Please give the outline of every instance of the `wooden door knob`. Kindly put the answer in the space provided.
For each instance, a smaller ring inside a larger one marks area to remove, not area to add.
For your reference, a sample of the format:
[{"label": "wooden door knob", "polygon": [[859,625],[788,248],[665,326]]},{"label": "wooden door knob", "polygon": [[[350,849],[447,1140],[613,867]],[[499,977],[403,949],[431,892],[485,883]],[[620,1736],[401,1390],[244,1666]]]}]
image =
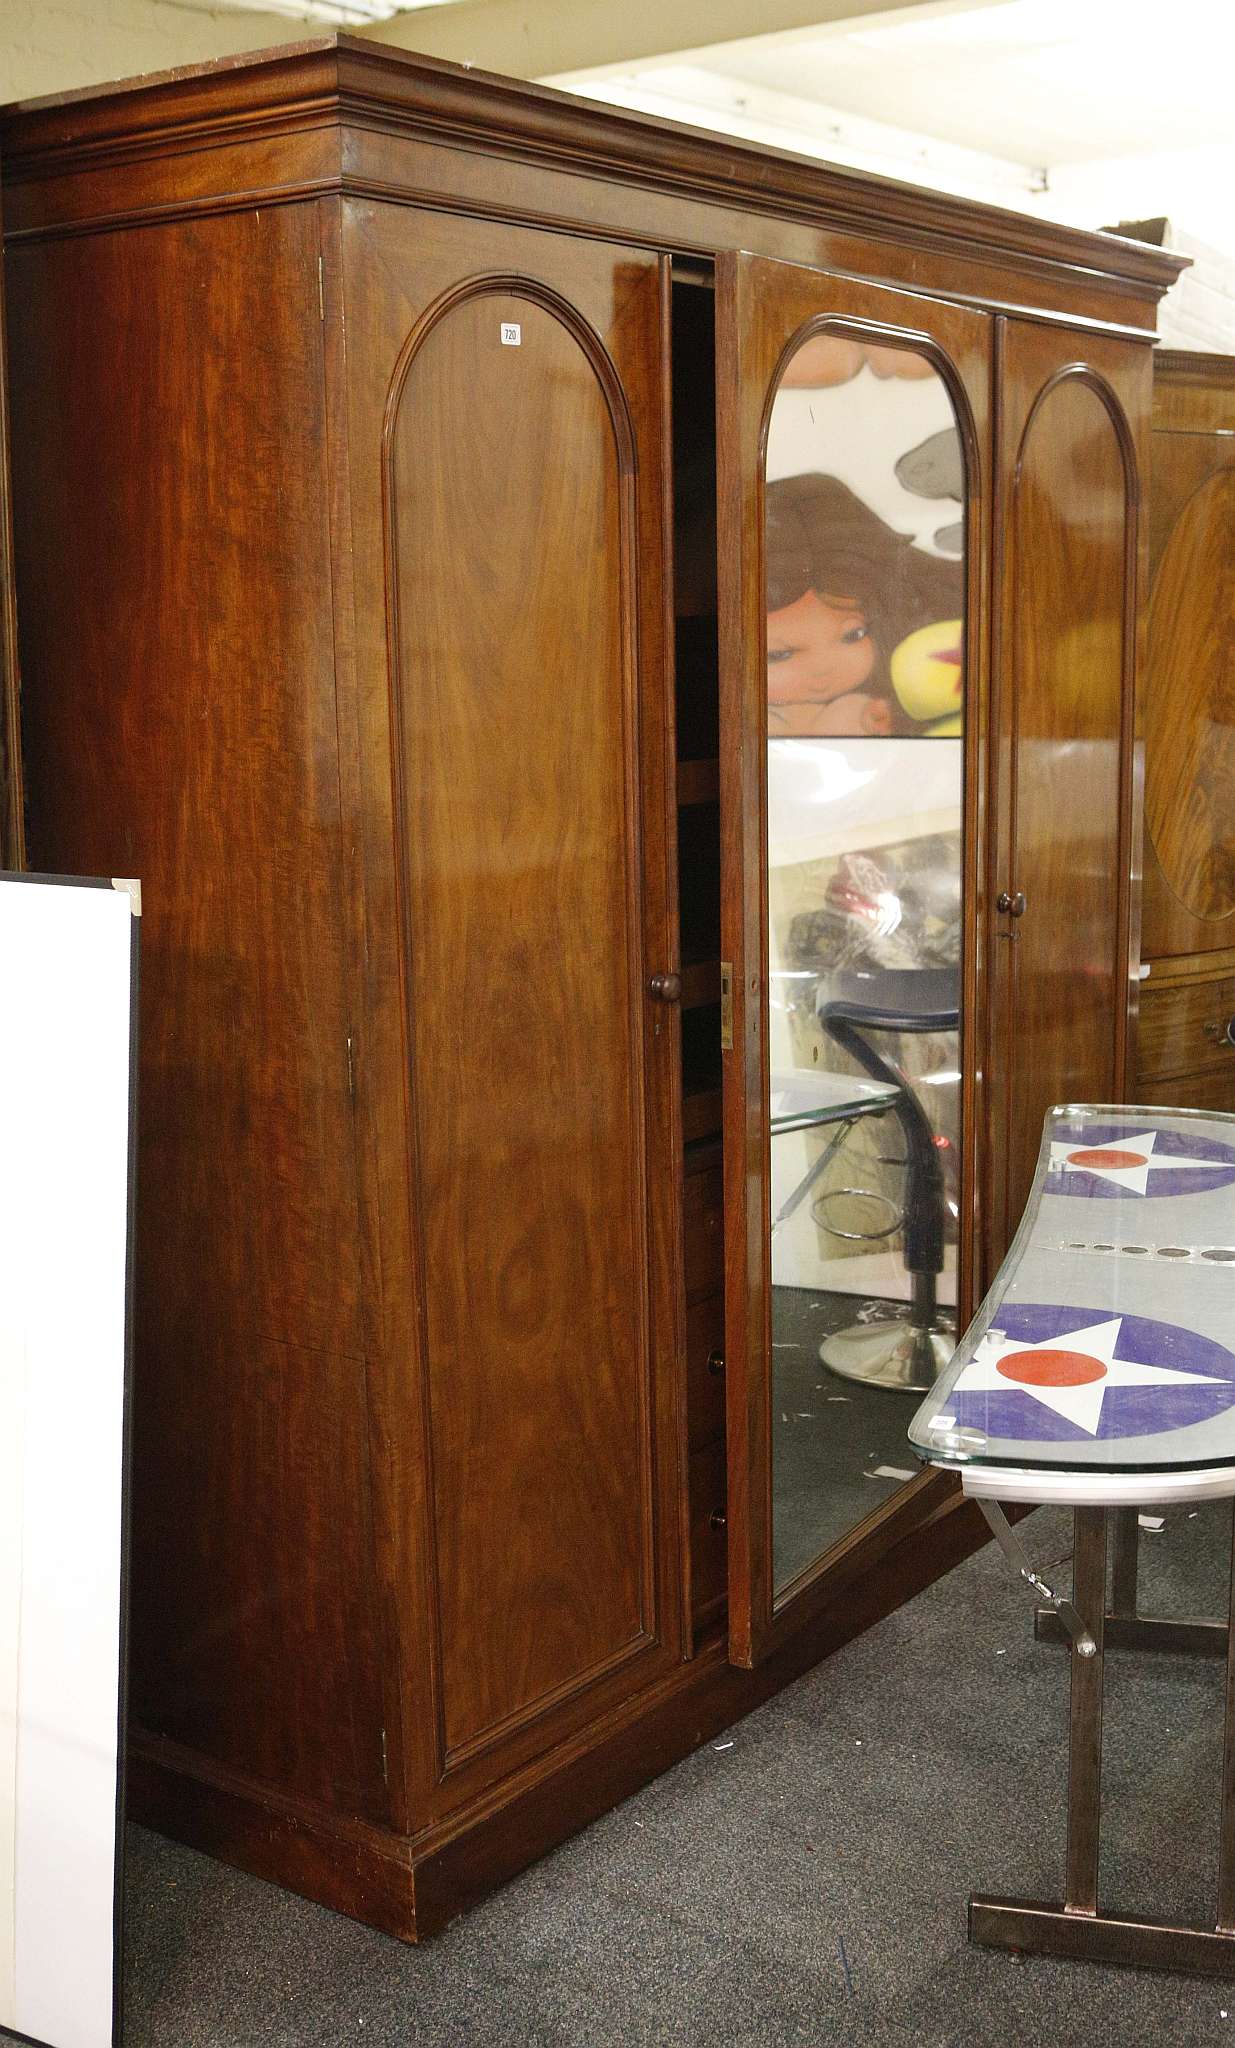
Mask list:
[{"label": "wooden door knob", "polygon": [[1004,889],[997,899],[997,908],[1000,912],[1018,918],[1023,914],[1027,906],[1027,898],[1022,890],[1011,894]]},{"label": "wooden door knob", "polygon": [[676,1002],[680,999],[682,987],[680,974],[672,973],[659,973],[650,977],[649,992],[653,999],[668,1003]]}]

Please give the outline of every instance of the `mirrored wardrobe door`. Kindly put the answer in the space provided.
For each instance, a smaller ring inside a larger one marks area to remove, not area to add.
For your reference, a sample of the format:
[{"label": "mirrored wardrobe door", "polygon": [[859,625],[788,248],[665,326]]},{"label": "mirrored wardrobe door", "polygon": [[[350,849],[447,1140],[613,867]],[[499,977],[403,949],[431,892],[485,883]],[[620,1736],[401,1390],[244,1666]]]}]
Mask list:
[{"label": "mirrored wardrobe door", "polygon": [[740,1230],[749,1258],[730,1299],[730,1592],[734,1655],[751,1662],[774,1640],[778,1615],[799,1598],[826,1600],[831,1574],[876,1557],[930,1510],[905,1442],[912,1408],[952,1353],[956,1320],[970,1299],[973,1080],[966,1087],[976,839],[974,626],[983,585],[980,432],[986,388],[987,324],[981,315],[864,285],[741,258],[730,281],[722,368],[735,409],[721,455],[739,519],[742,592],[729,594],[723,748],[742,849],[726,877],[727,935],[735,960],[735,1041],[728,1081],[730,1228]]}]

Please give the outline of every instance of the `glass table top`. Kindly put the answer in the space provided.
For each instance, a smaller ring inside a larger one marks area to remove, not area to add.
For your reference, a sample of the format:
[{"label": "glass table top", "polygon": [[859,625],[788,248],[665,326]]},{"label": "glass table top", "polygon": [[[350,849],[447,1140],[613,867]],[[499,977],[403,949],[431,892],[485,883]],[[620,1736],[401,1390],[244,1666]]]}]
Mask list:
[{"label": "glass table top", "polygon": [[1235,1114],[1068,1104],[1048,1112],[1033,1188],[1017,1236],[975,1321],[909,1427],[910,1442],[923,1461],[948,1466],[991,1465],[1059,1471],[1177,1471],[1235,1465]]},{"label": "glass table top", "polygon": [[846,1120],[889,1108],[902,1092],[892,1085],[825,1071],[817,1072],[804,1069],[773,1073],[770,1086],[771,1133],[775,1135]]}]

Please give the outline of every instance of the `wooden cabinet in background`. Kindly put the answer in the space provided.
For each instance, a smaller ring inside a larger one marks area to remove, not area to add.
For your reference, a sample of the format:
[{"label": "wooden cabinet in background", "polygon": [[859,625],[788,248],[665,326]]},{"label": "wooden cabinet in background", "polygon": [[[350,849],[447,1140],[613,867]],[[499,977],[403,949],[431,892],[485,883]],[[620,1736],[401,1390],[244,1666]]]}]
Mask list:
[{"label": "wooden cabinet in background", "polygon": [[1141,1101],[1235,1110],[1235,358],[1166,350],[1155,357],[1150,509],[1151,577],[1144,687],[1145,781],[1144,887],[1141,952],[1148,973],[1141,991],[1136,1094]]},{"label": "wooden cabinet in background", "polygon": [[24,808],[22,786],[18,678],[18,656],[12,559],[8,410],[3,286],[0,280],[0,868],[16,869],[24,865]]},{"label": "wooden cabinet in background", "polygon": [[942,1474],[864,1496],[879,1503],[775,1605],[769,1585],[769,1341],[763,424],[782,361],[807,332],[922,359],[955,396],[965,465],[962,1318],[1001,1250],[1049,1101],[1120,1092],[1127,1013],[1133,671],[1152,318],[1177,266],[1162,254],[795,160],[346,38],[11,111],[3,118],[18,588],[32,863],[143,879],[144,919],[130,1780],[135,1815],[407,1938],[426,1933],[943,1571],[982,1534]]}]

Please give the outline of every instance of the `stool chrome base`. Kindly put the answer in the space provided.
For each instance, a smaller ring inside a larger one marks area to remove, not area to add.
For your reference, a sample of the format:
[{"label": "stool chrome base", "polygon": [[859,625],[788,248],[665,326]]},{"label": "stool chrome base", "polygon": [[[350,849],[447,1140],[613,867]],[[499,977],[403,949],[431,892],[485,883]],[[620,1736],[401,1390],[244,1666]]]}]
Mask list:
[{"label": "stool chrome base", "polygon": [[944,1312],[936,1311],[927,1322],[917,1322],[907,1313],[889,1313],[888,1318],[856,1323],[824,1339],[818,1353],[823,1364],[842,1378],[894,1391],[920,1393],[928,1391],[953,1356],[956,1348],[956,1322]]}]

